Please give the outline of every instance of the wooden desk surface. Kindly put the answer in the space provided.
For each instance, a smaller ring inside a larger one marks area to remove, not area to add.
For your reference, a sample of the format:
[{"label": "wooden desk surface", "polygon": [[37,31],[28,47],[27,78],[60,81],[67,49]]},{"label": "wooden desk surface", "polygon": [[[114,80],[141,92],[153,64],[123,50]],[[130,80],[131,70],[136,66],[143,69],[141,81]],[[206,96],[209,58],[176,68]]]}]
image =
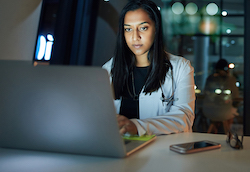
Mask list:
[{"label": "wooden desk surface", "polygon": [[[0,172],[16,172],[14,171],[23,172],[45,172],[49,171],[54,172],[73,172],[77,171],[96,172],[100,171],[111,172],[167,172],[165,171],[174,172],[183,172],[181,171],[190,172],[208,172],[215,171],[224,172],[232,172],[239,171],[244,172],[250,171],[250,137],[244,137],[243,145],[244,149],[240,150],[236,150],[230,147],[226,142],[226,136],[224,135],[207,134],[197,133],[180,133],[182,134],[177,134],[162,136],[158,136],[155,142],[140,150],[128,157],[123,159],[100,157],[96,157],[77,155],[42,152],[20,150],[8,149],[0,149]],[[182,155],[169,150],[169,146],[172,144],[195,141],[199,141],[200,140],[209,140],[221,143],[221,149],[214,150],[192,154],[186,155]]]}]

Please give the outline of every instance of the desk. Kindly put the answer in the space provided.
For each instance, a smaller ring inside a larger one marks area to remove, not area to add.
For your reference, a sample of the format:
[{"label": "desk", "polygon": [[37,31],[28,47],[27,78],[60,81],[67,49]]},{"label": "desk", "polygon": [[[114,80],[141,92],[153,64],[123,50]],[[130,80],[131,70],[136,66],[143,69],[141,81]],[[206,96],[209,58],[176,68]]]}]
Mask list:
[{"label": "desk", "polygon": [[[183,133],[179,134],[175,134],[162,136],[157,137],[156,141],[126,158],[122,159],[99,157],[65,154],[42,152],[20,150],[6,149],[0,148],[0,171],[3,172],[48,172],[78,172],[82,171],[87,172],[97,172],[99,171],[106,172],[167,172],[165,171],[174,172],[213,172],[211,171],[218,172],[233,172],[238,171],[245,172],[250,171],[250,137],[244,137],[243,150],[233,150],[226,142],[226,135],[221,135],[198,133]],[[205,139],[221,143],[222,147],[219,149],[187,155],[182,155],[169,150],[169,146],[172,144],[186,142],[205,140]]]}]

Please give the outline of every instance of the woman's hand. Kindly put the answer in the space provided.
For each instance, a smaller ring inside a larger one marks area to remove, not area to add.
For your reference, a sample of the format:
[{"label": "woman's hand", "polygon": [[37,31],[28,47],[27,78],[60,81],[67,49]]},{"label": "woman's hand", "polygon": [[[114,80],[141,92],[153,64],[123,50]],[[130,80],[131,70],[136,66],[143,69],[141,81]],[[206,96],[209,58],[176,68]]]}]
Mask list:
[{"label": "woman's hand", "polygon": [[117,119],[120,130],[120,134],[125,134],[127,132],[132,135],[134,135],[138,134],[137,128],[135,124],[130,120],[126,117],[122,115],[117,115]]}]

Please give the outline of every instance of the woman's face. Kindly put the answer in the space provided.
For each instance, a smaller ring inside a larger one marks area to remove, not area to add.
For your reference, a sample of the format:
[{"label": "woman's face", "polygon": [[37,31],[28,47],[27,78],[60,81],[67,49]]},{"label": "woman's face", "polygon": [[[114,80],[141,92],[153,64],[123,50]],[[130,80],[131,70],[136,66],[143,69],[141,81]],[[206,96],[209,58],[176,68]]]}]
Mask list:
[{"label": "woman's face", "polygon": [[124,21],[124,34],[126,42],[131,51],[135,54],[136,58],[137,61],[142,59],[147,59],[147,55],[154,41],[155,35],[155,25],[154,21],[151,20],[147,12],[142,9],[138,9],[134,11],[128,11],[125,16]]}]

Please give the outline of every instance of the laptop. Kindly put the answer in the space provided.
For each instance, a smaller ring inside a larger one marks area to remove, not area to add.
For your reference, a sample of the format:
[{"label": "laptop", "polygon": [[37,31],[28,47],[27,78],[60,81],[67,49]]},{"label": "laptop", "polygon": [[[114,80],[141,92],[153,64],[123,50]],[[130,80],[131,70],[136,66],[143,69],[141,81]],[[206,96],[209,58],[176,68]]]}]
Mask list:
[{"label": "laptop", "polygon": [[113,92],[111,88],[108,74],[106,70],[99,67],[67,66],[61,66],[57,65],[49,66],[33,66],[32,62],[16,61],[8,61],[2,60],[0,63],[0,88],[1,92],[0,99],[0,147],[66,153],[100,156],[115,157],[125,157],[151,142],[156,138],[153,138],[145,141],[138,141],[130,140],[125,142],[123,137],[119,133],[119,129],[116,118],[116,112],[113,100]]}]

